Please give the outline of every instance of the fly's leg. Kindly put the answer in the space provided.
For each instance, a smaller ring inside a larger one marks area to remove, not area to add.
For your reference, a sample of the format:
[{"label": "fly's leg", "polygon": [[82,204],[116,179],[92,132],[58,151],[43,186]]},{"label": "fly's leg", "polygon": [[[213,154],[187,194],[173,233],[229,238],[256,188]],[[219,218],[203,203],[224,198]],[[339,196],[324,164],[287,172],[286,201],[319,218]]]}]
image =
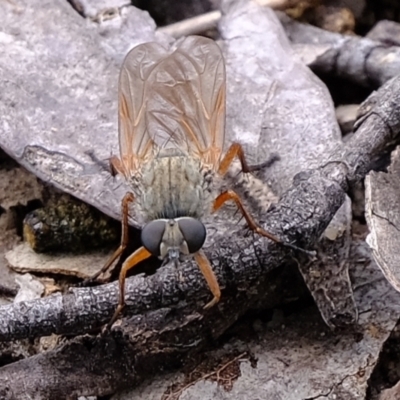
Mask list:
[{"label": "fly's leg", "polygon": [[149,252],[142,246],[129,256],[124,262],[121,269],[119,277],[119,302],[116,310],[111,320],[107,325],[106,329],[110,329],[113,324],[116,320],[123,309],[125,305],[125,282],[126,276],[128,271],[137,265],[142,261],[150,257],[151,253]]},{"label": "fly's leg", "polygon": [[282,241],[278,238],[265,230],[258,225],[244,207],[239,196],[232,190],[227,190],[219,195],[214,202],[212,211],[214,212],[221,208],[224,203],[229,200],[234,201],[236,205],[242,214],[246,221],[250,229],[258,234],[267,238],[275,242],[283,245],[297,251],[300,251],[309,255],[314,255],[314,252],[310,252],[299,247]]},{"label": "fly's leg", "polygon": [[274,153],[272,154],[271,154],[267,160],[262,163],[249,166],[249,169],[251,169],[247,172],[253,172],[269,168],[270,167],[276,162],[280,160],[280,158],[278,154]]},{"label": "fly's leg", "polygon": [[221,295],[220,288],[216,277],[214,271],[213,271],[209,261],[203,251],[200,251],[195,254],[194,257],[213,295],[214,296],[212,300],[204,306],[204,309],[208,309],[212,307],[219,302]]},{"label": "fly's leg", "polygon": [[99,276],[107,271],[110,267],[121,255],[125,249],[127,245],[129,240],[128,229],[128,216],[129,204],[134,201],[134,197],[132,193],[128,192],[123,198],[121,207],[122,213],[122,225],[121,244],[109,259],[105,265],[101,269],[101,270],[82,282],[82,286],[92,283],[97,280]]},{"label": "fly's leg", "polygon": [[271,165],[280,158],[276,155],[272,157],[263,163],[251,166],[248,165],[243,149],[242,145],[238,143],[233,143],[229,148],[222,160],[219,166],[218,172],[222,177],[226,174],[230,166],[235,158],[238,158],[241,164],[242,172],[247,173],[256,171],[267,167]]},{"label": "fly's leg", "polygon": [[[262,236],[266,237],[275,242],[298,251],[300,251],[309,255],[314,256],[315,252],[306,250],[294,245],[282,241],[278,238],[265,230],[258,225],[244,207],[239,196],[231,189],[220,194],[214,202],[213,208],[213,212],[217,211],[226,201],[233,200],[245,219],[250,229]],[[219,166],[218,172],[222,177],[226,174],[235,157],[239,159],[243,172],[247,173],[266,167],[276,160],[268,160],[264,163],[253,166],[248,166],[242,146],[238,143],[233,143],[229,148],[222,160]]]}]

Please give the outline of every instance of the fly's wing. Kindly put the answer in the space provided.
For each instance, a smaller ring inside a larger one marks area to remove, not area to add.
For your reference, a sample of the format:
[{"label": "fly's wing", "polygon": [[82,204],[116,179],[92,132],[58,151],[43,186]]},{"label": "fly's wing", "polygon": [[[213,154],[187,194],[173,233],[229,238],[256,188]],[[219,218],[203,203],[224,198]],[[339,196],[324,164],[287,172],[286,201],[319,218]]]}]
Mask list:
[{"label": "fly's wing", "polygon": [[148,129],[153,140],[161,147],[176,147],[199,158],[205,163],[217,170],[224,142],[225,108],[225,67],[221,50],[213,40],[196,36],[192,36],[185,39],[175,51],[160,61],[151,73],[148,97],[147,113],[146,117]]},{"label": "fly's wing", "polygon": [[118,172],[122,172],[128,178],[134,175],[139,169],[141,164],[146,161],[151,154],[151,151],[154,144],[149,134],[146,124],[146,104],[150,83],[150,76],[162,59],[168,56],[167,50],[157,43],[146,43],[133,48],[127,55],[122,65],[119,80],[119,137],[120,153],[121,157],[120,161],[114,164]]}]

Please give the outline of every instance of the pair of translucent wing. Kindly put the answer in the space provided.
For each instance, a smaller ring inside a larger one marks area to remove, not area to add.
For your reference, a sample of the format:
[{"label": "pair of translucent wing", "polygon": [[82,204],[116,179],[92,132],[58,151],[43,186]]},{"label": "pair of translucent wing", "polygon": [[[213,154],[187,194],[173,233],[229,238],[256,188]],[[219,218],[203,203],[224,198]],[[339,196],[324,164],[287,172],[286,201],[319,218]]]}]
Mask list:
[{"label": "pair of translucent wing", "polygon": [[128,177],[134,175],[143,163],[147,162],[159,152],[161,148],[176,147],[187,155],[200,158],[203,162],[217,170],[224,142],[225,106],[225,69],[223,57],[217,44],[210,39],[193,36],[185,39],[177,49],[171,53],[157,43],[148,43],[137,46],[128,53],[122,65],[119,84],[119,135],[122,172]]}]

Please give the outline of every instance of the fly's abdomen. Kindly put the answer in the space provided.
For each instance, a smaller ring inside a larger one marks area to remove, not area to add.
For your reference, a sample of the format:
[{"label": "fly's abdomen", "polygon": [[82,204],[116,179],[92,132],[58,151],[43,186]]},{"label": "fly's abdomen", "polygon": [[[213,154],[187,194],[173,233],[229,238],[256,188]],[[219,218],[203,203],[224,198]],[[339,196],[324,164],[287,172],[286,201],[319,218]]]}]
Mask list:
[{"label": "fly's abdomen", "polygon": [[195,218],[201,218],[204,213],[209,206],[210,189],[211,183],[209,178],[206,179],[206,175],[199,160],[186,156],[168,156],[156,158],[143,167],[142,174],[142,183],[140,205],[146,219],[151,220],[161,218],[171,219],[185,216],[189,216]]}]

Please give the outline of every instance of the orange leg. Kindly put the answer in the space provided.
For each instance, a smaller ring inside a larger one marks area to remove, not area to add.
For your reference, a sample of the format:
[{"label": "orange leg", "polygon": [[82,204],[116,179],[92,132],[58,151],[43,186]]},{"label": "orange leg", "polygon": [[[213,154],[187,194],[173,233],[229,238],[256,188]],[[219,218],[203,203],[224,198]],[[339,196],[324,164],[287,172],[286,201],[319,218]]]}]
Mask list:
[{"label": "orange leg", "polygon": [[247,173],[255,171],[266,167],[270,165],[276,160],[277,156],[270,159],[263,163],[252,166],[249,166],[246,160],[242,145],[238,143],[233,143],[228,149],[219,166],[218,173],[222,176],[226,174],[229,168],[233,161],[236,156],[239,160],[242,168],[242,172]]},{"label": "orange leg", "polygon": [[212,300],[204,306],[204,309],[209,309],[220,301],[221,293],[220,288],[216,277],[206,256],[202,250],[198,251],[200,252],[195,253],[194,257],[211,291],[214,296]]},{"label": "orange leg", "polygon": [[102,274],[107,271],[117,258],[121,256],[122,253],[125,249],[128,243],[129,238],[128,235],[128,212],[129,204],[134,201],[134,197],[132,193],[128,192],[124,197],[122,201],[122,226],[121,243],[117,250],[113,254],[107,262],[102,268],[102,269],[92,276],[85,280],[82,284],[82,286],[86,285],[93,282]]},{"label": "orange leg", "polygon": [[126,276],[128,271],[137,265],[142,261],[150,257],[151,253],[149,252],[142,246],[129,256],[124,262],[121,269],[119,277],[119,301],[118,306],[112,318],[108,324],[107,329],[111,327],[124,307],[125,305],[125,282]]},{"label": "orange leg", "polygon": [[245,219],[250,229],[262,236],[266,237],[271,240],[275,242],[283,245],[290,248],[310,254],[311,253],[301,248],[296,246],[289,243],[282,242],[280,239],[266,231],[258,225],[244,207],[238,195],[233,190],[229,190],[222,193],[215,199],[212,212],[217,211],[225,202],[229,200],[233,200]]}]

